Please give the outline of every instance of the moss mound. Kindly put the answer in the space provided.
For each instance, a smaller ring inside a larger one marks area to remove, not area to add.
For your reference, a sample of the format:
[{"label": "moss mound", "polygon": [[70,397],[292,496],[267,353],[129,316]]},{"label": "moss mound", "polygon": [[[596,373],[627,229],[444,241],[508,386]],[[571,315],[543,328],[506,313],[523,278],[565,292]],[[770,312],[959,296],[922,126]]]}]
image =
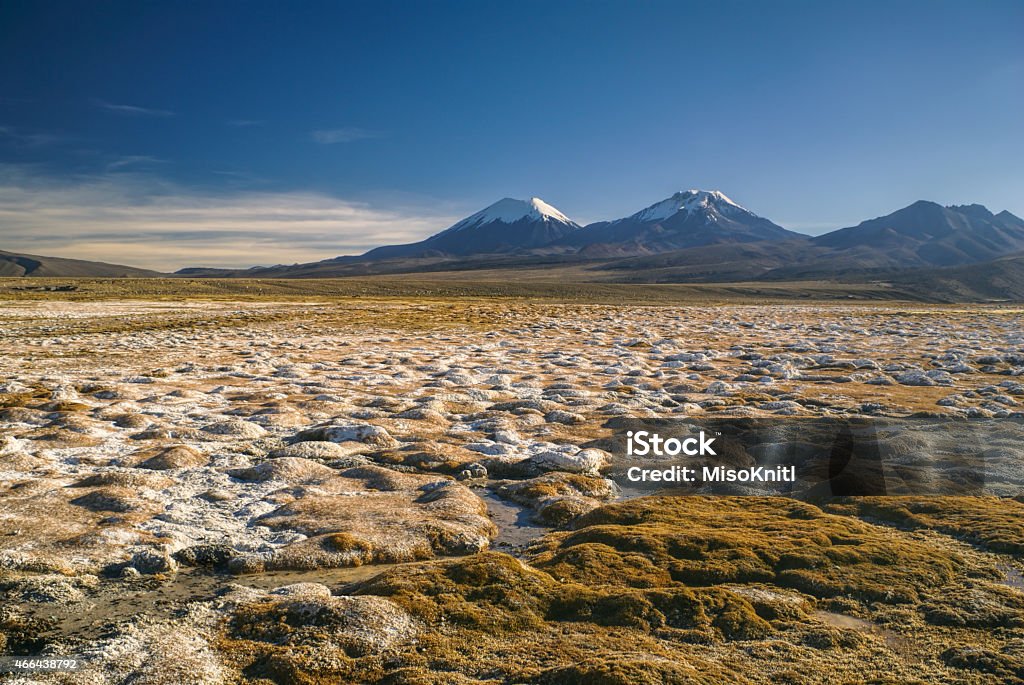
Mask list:
[{"label": "moss mound", "polygon": [[883,522],[910,529],[929,529],[966,540],[988,551],[1010,554],[1020,557],[1024,554],[1024,503],[1018,498],[980,497],[959,496],[955,497],[882,497],[846,498],[828,506],[829,511]]},{"label": "moss mound", "polygon": [[575,531],[550,535],[533,549],[533,564],[557,577],[593,583],[639,587],[660,587],[676,582],[696,587],[733,583],[768,583],[796,589],[819,598],[850,596],[864,600],[899,604],[917,600],[919,588],[941,586],[954,578],[959,560],[926,545],[905,540],[896,545],[889,531],[846,517],[826,513],[811,504],[768,498],[652,497],[603,507],[579,519]]},{"label": "moss mound", "polygon": [[[691,666],[673,661],[652,658],[641,655],[623,655],[588,659],[580,663],[563,666],[547,670],[535,681],[540,685],[692,685],[721,683],[720,675],[699,671]],[[744,678],[730,679],[731,683],[750,682]]]}]

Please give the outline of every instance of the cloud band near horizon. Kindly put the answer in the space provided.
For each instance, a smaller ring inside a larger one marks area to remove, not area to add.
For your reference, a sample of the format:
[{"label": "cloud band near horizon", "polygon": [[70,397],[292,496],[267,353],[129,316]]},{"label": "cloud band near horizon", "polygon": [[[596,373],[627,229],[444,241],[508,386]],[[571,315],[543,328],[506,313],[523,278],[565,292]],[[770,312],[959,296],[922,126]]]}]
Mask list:
[{"label": "cloud band near horizon", "polygon": [[170,272],[188,266],[243,268],[253,266],[317,261],[347,254],[359,254],[378,245],[417,241],[450,225],[458,218],[422,209],[383,209],[314,192],[239,192],[215,195],[183,188],[142,175],[116,174],[95,175],[70,181],[34,177],[9,171],[0,174],[0,250],[113,263]]}]

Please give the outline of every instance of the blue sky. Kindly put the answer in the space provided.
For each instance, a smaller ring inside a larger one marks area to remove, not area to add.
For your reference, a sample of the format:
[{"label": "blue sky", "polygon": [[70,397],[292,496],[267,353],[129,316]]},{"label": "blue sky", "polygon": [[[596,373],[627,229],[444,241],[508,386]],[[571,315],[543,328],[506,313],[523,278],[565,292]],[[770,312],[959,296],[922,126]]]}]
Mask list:
[{"label": "blue sky", "polygon": [[788,228],[814,234],[884,214],[922,198],[949,204],[972,202],[1024,214],[1024,2],[555,2],[33,2],[14,0],[0,4],[0,249],[123,261],[166,269],[195,264],[245,265],[318,259],[425,236],[502,197],[541,197],[581,223],[631,214],[681,188],[713,188]]}]

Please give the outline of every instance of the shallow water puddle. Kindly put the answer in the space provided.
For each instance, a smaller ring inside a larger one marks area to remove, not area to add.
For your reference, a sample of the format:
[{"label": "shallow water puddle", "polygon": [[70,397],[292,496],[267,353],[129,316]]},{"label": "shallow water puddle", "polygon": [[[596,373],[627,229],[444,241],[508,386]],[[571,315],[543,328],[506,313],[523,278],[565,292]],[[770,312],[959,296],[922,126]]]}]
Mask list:
[{"label": "shallow water puddle", "polygon": [[527,546],[553,529],[536,523],[531,518],[532,512],[525,507],[514,502],[500,498],[490,490],[476,492],[486,504],[490,518],[498,528],[498,535],[492,540],[491,549],[519,556]]},{"label": "shallow water puddle", "polygon": [[1024,591],[1024,575],[1016,568],[1008,564],[997,564],[997,568],[1004,574],[1004,579],[1000,582],[1004,585],[1020,591]]}]

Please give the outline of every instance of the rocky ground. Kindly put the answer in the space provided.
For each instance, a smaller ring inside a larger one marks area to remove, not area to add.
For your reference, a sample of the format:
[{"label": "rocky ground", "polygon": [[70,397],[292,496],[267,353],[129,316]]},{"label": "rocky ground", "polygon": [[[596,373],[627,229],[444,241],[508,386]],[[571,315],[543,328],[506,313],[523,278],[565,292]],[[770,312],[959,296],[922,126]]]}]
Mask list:
[{"label": "rocky ground", "polygon": [[617,458],[607,443],[615,419],[732,416],[1020,417],[1024,393],[1024,324],[1016,309],[811,305],[691,307],[558,304],[542,300],[353,300],[329,303],[7,302],[0,312],[0,653],[79,655],[84,670],[10,682],[127,683],[334,682],[413,683],[1024,682],[1024,497],[1012,497],[1024,446],[1011,440],[996,445],[1004,486],[996,496],[836,498],[810,503],[780,497],[638,497],[609,480]]}]

